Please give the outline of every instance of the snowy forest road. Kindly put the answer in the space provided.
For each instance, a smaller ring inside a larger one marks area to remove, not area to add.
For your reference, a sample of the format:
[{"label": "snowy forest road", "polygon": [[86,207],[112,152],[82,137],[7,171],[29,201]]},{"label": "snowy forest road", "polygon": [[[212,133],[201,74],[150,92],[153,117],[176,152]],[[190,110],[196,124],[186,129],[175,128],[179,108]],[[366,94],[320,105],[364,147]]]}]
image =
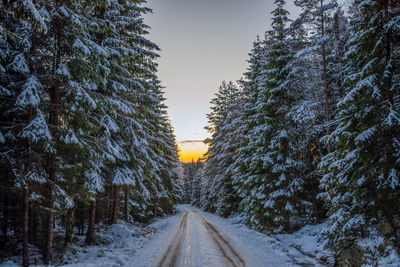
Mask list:
[{"label": "snowy forest road", "polygon": [[[323,266],[320,262],[295,248],[280,241],[276,237],[266,235],[250,229],[242,223],[242,217],[234,217],[227,219],[205,212],[190,205],[176,205],[178,212],[174,215],[155,219],[148,227],[154,230],[149,236],[137,235],[137,229],[133,227],[132,229],[123,224],[116,224],[104,232],[99,234],[102,239],[113,241],[105,246],[94,246],[84,247],[84,252],[77,253],[76,258],[66,266],[77,267],[148,267],[153,266],[190,267],[223,267],[227,266],[248,267],[281,267],[304,266]],[[307,244],[308,242],[306,238],[303,242]]]},{"label": "snowy forest road", "polygon": [[192,248],[196,246],[193,242],[197,242],[200,239],[192,237],[192,225],[196,225],[202,234],[207,240],[209,250],[212,246],[214,253],[210,253],[210,249],[208,252],[208,258],[214,266],[227,266],[242,267],[247,266],[239,254],[225,237],[219,232],[217,228],[201,215],[197,212],[186,208],[178,228],[158,264],[156,265],[161,267],[168,266],[197,266],[199,258],[193,257]]},{"label": "snowy forest road", "polygon": [[[163,225],[148,244],[141,251],[137,251],[136,256],[140,259],[153,257],[152,262],[142,266],[155,266],[159,267],[172,266],[213,266],[221,267],[226,266],[245,267],[255,267],[272,266],[276,267],[301,266],[322,266],[319,262],[301,253],[295,248],[288,246],[273,238],[249,229],[241,223],[232,219],[225,219],[209,213],[204,212],[190,205],[177,205],[179,213],[165,220],[160,220],[157,224],[164,221]],[[158,255],[155,259],[154,255]]]}]

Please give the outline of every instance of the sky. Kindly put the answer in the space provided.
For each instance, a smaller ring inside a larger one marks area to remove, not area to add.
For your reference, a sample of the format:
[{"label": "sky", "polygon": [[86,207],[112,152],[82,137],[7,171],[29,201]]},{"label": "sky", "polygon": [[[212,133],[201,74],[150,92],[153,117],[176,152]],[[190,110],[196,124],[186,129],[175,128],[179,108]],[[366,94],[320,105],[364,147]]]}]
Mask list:
[{"label": "sky", "polygon": [[[151,27],[149,39],[157,44],[161,49],[159,63],[159,78],[165,87],[166,104],[179,146],[182,151],[183,161],[197,160],[199,156],[207,150],[207,146],[198,141],[210,136],[204,128],[208,122],[205,114],[209,113],[210,102],[223,80],[230,81],[235,81],[241,78],[248,66],[247,59],[253,43],[257,35],[263,36],[270,24],[271,12],[274,8],[272,0],[148,0],[147,6],[153,9],[153,13],[145,16],[145,23]],[[293,17],[297,15],[298,11],[292,4],[288,4],[287,8]]]}]

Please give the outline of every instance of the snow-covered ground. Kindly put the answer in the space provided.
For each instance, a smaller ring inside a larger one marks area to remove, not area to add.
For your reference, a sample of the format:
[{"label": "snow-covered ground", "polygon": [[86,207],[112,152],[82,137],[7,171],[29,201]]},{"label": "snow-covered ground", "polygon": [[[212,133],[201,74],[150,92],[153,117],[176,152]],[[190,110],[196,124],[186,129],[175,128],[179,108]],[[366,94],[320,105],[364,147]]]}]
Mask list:
[{"label": "snow-covered ground", "polygon": [[327,227],[326,223],[315,225],[308,225],[304,227],[298,231],[292,234],[281,234],[273,235],[273,237],[279,240],[283,243],[287,245],[295,248],[305,255],[309,255],[328,265],[334,265],[334,257],[333,252],[329,250],[325,247],[324,242],[322,235],[323,230]]},{"label": "snow-covered ground", "polygon": [[152,266],[251,266],[257,267],[266,266],[322,266],[320,259],[323,254],[314,252],[322,250],[315,236],[318,229],[304,231],[289,235],[276,235],[271,237],[248,228],[240,222],[240,218],[236,217],[226,219],[207,213],[188,205],[177,205],[178,211],[176,215],[157,219],[147,227],[138,227],[128,224],[115,224],[98,234],[104,246],[74,247],[64,256],[64,262],[68,262],[67,266],[105,266],[133,266],[137,267]]},{"label": "snow-covered ground", "polygon": [[122,225],[115,225],[109,232],[115,240],[110,245],[103,247],[90,247],[77,253],[76,257],[71,259],[76,263],[68,266],[155,266],[161,264],[164,255],[168,255],[168,249],[170,244],[177,246],[173,243],[177,236],[183,215],[188,212],[187,226],[179,248],[179,254],[175,264],[181,266],[223,266],[227,263],[208,230],[195,212],[199,213],[214,226],[242,258],[247,266],[320,266],[319,262],[311,257],[303,254],[291,246],[265,235],[249,229],[241,223],[235,223],[235,219],[224,219],[197,209],[187,205],[178,205],[179,212],[175,215],[157,220],[149,226],[158,230],[148,237],[133,237],[129,229]]},{"label": "snow-covered ground", "polygon": [[[242,220],[238,217],[234,217],[227,219],[222,218],[218,216],[204,212],[202,212],[208,220],[220,229],[222,233],[229,237],[236,246],[246,260],[246,266],[324,266],[312,254],[302,253],[289,242],[283,242],[274,237],[271,237],[250,229],[241,222]],[[308,246],[312,247],[318,246],[318,243],[309,243]],[[309,242],[310,240],[305,241]]]}]

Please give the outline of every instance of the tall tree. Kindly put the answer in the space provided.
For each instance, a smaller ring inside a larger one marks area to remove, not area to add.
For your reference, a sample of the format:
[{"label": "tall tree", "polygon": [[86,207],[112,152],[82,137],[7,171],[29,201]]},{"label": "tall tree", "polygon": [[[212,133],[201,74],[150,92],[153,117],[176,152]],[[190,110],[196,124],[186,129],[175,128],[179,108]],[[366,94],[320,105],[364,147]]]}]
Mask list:
[{"label": "tall tree", "polygon": [[336,118],[340,123],[332,134],[332,139],[336,140],[337,150],[326,156],[320,166],[327,171],[322,181],[322,188],[327,191],[322,195],[330,205],[329,218],[331,227],[327,233],[333,245],[340,254],[350,244],[359,238],[370,234],[378,222],[383,221],[388,223],[392,229],[384,237],[393,239],[396,245],[399,246],[398,227],[392,220],[399,217],[398,210],[391,208],[399,204],[399,154],[400,149],[398,135],[400,131],[399,102],[399,70],[398,66],[399,58],[399,30],[398,32],[400,10],[396,1],[370,1],[358,0],[354,2],[355,12],[351,20],[351,29],[354,36],[349,40],[350,45],[347,55],[347,59],[351,66],[351,72],[346,75],[346,96],[338,104],[339,111]]},{"label": "tall tree", "polygon": [[214,211],[223,216],[228,216],[237,209],[235,207],[238,203],[234,196],[236,195],[233,189],[232,178],[226,171],[233,160],[234,151],[229,147],[235,142],[234,137],[230,135],[234,130],[232,123],[238,123],[233,121],[233,114],[238,107],[240,92],[238,88],[231,82],[227,83],[223,81],[215,98],[211,100],[212,107],[211,108],[211,113],[207,115],[209,121],[206,129],[212,134],[211,138],[207,140],[209,148],[206,154],[207,159],[205,163],[203,175],[207,182],[208,186],[205,190],[207,191],[206,203],[202,204],[209,210]]}]

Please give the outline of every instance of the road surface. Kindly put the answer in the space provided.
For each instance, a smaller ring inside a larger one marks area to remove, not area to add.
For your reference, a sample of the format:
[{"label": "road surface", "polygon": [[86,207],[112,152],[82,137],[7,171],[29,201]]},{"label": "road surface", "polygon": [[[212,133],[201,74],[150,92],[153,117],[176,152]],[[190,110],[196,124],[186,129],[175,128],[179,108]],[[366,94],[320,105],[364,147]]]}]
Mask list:
[{"label": "road surface", "polygon": [[148,263],[142,266],[168,267],[205,266],[222,267],[226,266],[243,267],[264,267],[315,266],[321,266],[318,261],[303,254],[291,247],[286,246],[278,241],[265,235],[246,228],[241,225],[235,225],[224,219],[208,213],[203,212],[189,205],[178,205],[180,212],[175,216],[175,220],[170,220],[169,224],[163,231],[158,238],[153,239],[154,248],[143,248],[148,251],[153,251],[154,261],[150,264]]},{"label": "road surface", "polygon": [[245,262],[229,239],[220,233],[220,231],[201,214],[185,207],[179,226],[161,257],[155,265],[160,267],[175,266],[199,266],[211,264],[214,266],[229,266],[242,267],[247,266]]}]

